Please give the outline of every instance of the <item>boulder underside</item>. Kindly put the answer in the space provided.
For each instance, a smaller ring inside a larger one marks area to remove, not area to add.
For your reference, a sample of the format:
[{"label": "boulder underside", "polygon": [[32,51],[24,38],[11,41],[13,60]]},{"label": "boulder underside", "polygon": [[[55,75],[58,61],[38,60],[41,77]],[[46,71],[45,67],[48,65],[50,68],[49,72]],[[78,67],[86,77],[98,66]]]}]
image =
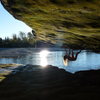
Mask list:
[{"label": "boulder underside", "polygon": [[96,49],[100,49],[100,7],[100,1],[98,0],[1,0],[2,3],[5,8],[16,18],[24,22],[36,31],[37,36],[37,40],[42,41],[49,42],[55,44],[61,45],[64,44],[70,46],[70,47]]}]

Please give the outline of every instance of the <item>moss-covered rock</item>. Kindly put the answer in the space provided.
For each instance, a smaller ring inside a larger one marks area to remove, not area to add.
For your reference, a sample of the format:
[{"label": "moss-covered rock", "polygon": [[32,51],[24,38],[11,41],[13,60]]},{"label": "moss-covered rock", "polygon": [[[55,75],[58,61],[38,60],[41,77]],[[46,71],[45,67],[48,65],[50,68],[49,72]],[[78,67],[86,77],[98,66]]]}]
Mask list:
[{"label": "moss-covered rock", "polygon": [[100,1],[98,0],[2,0],[2,3],[7,10],[16,18],[25,22],[26,23],[35,30],[37,35],[37,39],[40,40],[48,41],[54,43],[58,43],[59,41],[59,44],[65,43],[65,44],[77,47],[83,47],[93,49],[99,49],[100,43]]}]

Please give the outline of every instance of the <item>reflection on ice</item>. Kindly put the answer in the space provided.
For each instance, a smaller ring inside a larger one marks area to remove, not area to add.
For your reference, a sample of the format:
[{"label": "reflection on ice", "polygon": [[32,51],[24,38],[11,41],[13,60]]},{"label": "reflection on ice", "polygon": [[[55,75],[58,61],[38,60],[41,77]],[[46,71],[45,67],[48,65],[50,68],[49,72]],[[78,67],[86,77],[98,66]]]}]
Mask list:
[{"label": "reflection on ice", "polygon": [[78,56],[81,51],[82,50],[80,50],[76,52],[73,51],[75,50],[68,49],[70,50],[65,50],[66,53],[65,54],[63,58],[63,62],[65,66],[68,66],[68,62],[71,61],[76,61]]},{"label": "reflection on ice", "polygon": [[65,60],[63,59],[64,66],[68,66],[68,59]]}]

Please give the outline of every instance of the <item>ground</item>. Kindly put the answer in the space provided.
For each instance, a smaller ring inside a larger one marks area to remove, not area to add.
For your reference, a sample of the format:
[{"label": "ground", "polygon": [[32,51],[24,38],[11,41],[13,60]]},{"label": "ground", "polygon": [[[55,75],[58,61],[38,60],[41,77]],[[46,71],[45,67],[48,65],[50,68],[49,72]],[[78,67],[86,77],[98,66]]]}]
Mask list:
[{"label": "ground", "polygon": [[62,69],[52,66],[48,66],[45,68],[41,68],[41,66],[26,65],[18,68],[16,73],[10,73],[0,84],[0,100],[38,100],[76,100],[99,100],[100,98],[100,70],[94,70],[88,71],[78,72],[74,74],[69,73]]}]

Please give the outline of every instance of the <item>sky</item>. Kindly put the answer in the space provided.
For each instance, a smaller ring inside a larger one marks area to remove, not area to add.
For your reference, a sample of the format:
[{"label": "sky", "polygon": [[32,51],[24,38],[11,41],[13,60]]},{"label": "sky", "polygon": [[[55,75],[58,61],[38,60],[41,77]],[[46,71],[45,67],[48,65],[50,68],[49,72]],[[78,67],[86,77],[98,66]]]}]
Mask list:
[{"label": "sky", "polygon": [[1,4],[0,2],[0,37],[4,39],[6,37],[10,37],[11,38],[13,34],[19,34],[20,30],[22,32],[26,32],[26,33],[31,31],[32,29],[23,22],[15,19],[12,15],[7,12]]}]

